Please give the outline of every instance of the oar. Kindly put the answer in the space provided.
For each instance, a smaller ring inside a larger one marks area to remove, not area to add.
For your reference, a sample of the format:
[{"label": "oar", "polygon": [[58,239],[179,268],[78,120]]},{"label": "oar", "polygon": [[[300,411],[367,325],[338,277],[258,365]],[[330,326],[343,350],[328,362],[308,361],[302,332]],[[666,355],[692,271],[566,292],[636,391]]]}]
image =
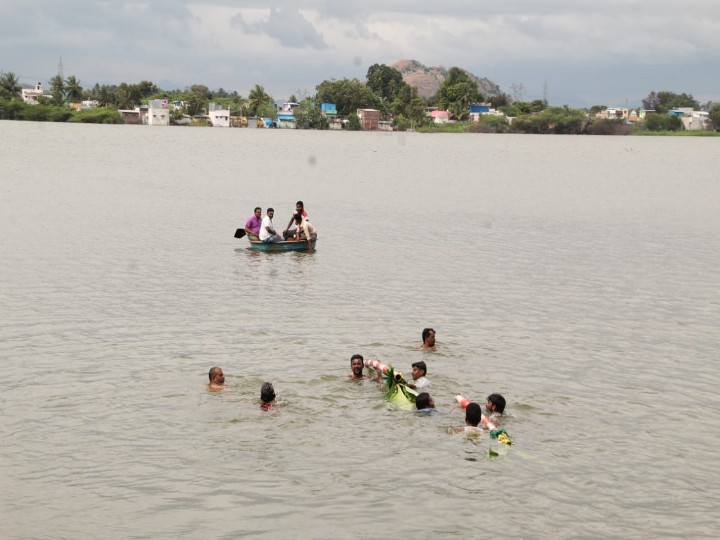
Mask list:
[{"label": "oar", "polygon": [[246,231],[243,229],[237,229],[234,236],[236,238],[241,238],[245,236],[246,235]]}]

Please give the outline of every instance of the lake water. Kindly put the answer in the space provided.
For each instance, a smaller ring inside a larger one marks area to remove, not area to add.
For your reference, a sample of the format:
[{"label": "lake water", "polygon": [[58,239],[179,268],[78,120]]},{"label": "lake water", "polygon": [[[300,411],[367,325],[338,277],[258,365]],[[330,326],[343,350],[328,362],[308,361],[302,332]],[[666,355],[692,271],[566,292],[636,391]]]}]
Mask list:
[{"label": "lake water", "polygon": [[[5,539],[154,538],[476,538],[715,538],[719,530],[720,356],[720,139],[363,133],[43,124],[0,121],[0,537]],[[425,418],[387,407],[380,384],[348,382],[350,356],[356,352],[392,365],[409,376],[411,362],[425,360],[439,414]],[[302,199],[319,234],[316,253],[257,254],[232,235],[256,206],[276,208],[276,225],[284,228],[297,199]],[[465,421],[453,398],[459,392],[482,403],[494,391],[508,398],[506,426],[516,444],[508,448],[487,437],[469,441],[446,430]],[[257,404],[262,382],[272,381],[283,405],[264,413]],[[229,392],[207,392],[207,370],[215,364],[224,368]],[[437,351],[417,350],[424,326],[437,329]]]}]

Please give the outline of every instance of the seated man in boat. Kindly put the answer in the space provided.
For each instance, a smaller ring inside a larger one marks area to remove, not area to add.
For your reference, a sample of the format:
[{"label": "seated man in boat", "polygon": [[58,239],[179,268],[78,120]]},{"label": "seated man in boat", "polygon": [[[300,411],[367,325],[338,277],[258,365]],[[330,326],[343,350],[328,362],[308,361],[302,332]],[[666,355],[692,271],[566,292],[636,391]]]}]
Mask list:
[{"label": "seated man in boat", "polygon": [[291,229],[295,222],[295,218],[297,214],[300,214],[304,219],[309,221],[308,214],[304,209],[304,205],[303,201],[297,201],[296,205],[295,210],[291,216],[290,220],[287,227],[283,232],[283,237],[287,239],[288,238],[295,235],[296,231],[295,228]]},{"label": "seated man in boat", "polygon": [[274,208],[268,208],[267,211],[266,216],[263,218],[258,236],[260,241],[264,243],[270,243],[283,242],[284,240],[282,236],[278,235],[273,225],[272,220],[274,213]]},{"label": "seated man in boat", "polygon": [[209,371],[208,375],[209,379],[208,389],[213,391],[222,390],[227,390],[224,384],[225,380],[224,376],[223,371],[220,367],[212,367]]},{"label": "seated man in boat", "polygon": [[259,236],[259,233],[262,222],[262,212],[261,207],[256,207],[253,214],[246,221],[244,229],[246,234],[250,235]]}]

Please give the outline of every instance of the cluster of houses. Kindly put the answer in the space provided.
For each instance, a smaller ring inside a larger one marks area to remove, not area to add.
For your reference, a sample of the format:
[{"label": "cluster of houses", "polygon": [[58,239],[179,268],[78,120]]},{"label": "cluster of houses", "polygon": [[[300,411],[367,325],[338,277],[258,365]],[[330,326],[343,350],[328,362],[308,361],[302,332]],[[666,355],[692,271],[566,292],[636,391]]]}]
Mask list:
[{"label": "cluster of houses", "polygon": [[[228,109],[219,104],[210,102],[207,114],[197,115],[193,117],[186,116],[174,123],[180,124],[205,123],[213,127],[296,128],[294,109],[300,105],[294,102],[276,103],[277,113],[276,118],[233,116]],[[132,109],[118,111],[126,124],[170,126],[170,110],[183,108],[183,101],[171,101],[167,99],[149,100],[147,105],[138,106]],[[679,117],[686,130],[701,130],[711,128],[711,123],[708,112],[683,107],[671,110],[668,114]],[[624,119],[629,125],[642,120],[649,114],[655,114],[653,110],[620,108],[608,108],[595,114],[597,119]],[[393,131],[392,122],[382,120],[379,109],[356,109],[362,130]],[[321,113],[328,118],[330,129],[343,129],[349,120],[338,116],[335,104],[321,103]],[[471,121],[478,122],[482,115],[504,116],[502,112],[493,109],[489,103],[481,103],[469,105],[469,113]],[[435,124],[452,123],[450,111],[430,107],[426,109],[426,113]],[[22,89],[22,98],[25,103],[37,104],[40,97],[45,95],[39,81],[33,88]],[[97,101],[89,100],[69,104],[74,110],[91,109],[98,106]],[[508,117],[508,122],[512,123],[512,118]]]},{"label": "cluster of houses", "polygon": [[[213,127],[237,127],[294,129],[296,125],[294,109],[300,105],[294,102],[276,103],[277,113],[274,118],[264,117],[249,117],[232,115],[230,110],[217,103],[209,102],[207,114],[199,114],[192,117],[186,116],[174,122],[178,124],[204,123]],[[140,106],[130,110],[118,110],[125,122],[129,124],[154,125],[170,125],[170,109],[175,108],[182,108],[184,104],[180,101],[171,102],[165,98],[160,100],[150,100],[147,105]],[[373,109],[358,109],[357,113],[363,130],[392,130],[391,123],[380,119],[380,111]],[[343,129],[348,121],[338,116],[335,104],[327,103],[321,103],[321,114],[328,118],[330,129]]]},{"label": "cluster of houses", "polygon": [[[703,130],[711,128],[711,120],[707,111],[697,111],[690,107],[681,107],[670,110],[667,114],[673,116],[679,117],[685,130]],[[628,125],[645,119],[648,114],[656,114],[654,110],[641,109],[615,108],[608,108],[595,114],[597,119],[614,119],[625,120]]]}]

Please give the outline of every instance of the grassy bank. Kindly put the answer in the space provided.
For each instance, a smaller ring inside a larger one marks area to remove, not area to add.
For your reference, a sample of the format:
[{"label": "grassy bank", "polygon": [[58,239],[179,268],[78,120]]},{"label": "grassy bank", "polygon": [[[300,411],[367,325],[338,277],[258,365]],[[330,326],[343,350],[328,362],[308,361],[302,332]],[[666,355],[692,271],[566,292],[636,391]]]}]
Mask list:
[{"label": "grassy bank", "polygon": [[643,136],[664,136],[697,137],[720,137],[720,132],[716,131],[698,130],[694,130],[688,131],[684,130],[680,131],[672,131],[664,130],[660,131],[636,130],[630,134],[632,135]]}]

